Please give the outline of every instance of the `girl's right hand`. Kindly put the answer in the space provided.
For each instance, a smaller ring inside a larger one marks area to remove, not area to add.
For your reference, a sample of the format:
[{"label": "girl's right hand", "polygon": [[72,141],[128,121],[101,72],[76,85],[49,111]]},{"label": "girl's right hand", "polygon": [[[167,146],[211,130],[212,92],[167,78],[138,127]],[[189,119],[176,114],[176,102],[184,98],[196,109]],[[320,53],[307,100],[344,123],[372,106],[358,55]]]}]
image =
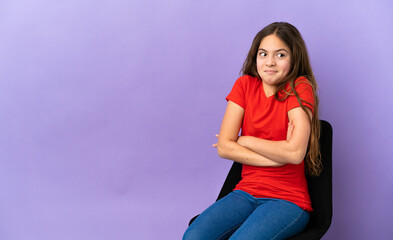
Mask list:
[{"label": "girl's right hand", "polygon": [[[213,145],[212,143],[212,147],[217,148],[218,143],[214,143]],[[217,133],[216,135],[215,135],[217,139],[219,136]]]}]

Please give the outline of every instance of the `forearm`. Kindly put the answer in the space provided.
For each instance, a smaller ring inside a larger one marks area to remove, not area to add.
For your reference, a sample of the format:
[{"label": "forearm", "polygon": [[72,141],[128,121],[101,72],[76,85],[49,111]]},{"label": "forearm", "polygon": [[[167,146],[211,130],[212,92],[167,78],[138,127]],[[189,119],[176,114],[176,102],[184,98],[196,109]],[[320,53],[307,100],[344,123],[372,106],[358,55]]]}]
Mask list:
[{"label": "forearm", "polygon": [[224,142],[220,142],[217,146],[217,151],[219,156],[226,159],[232,160],[236,162],[253,166],[266,167],[279,167],[284,165],[286,163],[280,163],[259,154],[247,148],[242,146],[236,142],[232,141],[226,141]]},{"label": "forearm", "polygon": [[238,140],[238,144],[256,153],[274,161],[278,163],[285,164],[298,164],[304,159],[306,152],[306,148],[297,146],[294,142],[284,140],[282,141],[275,141],[267,140],[251,136],[241,136]]}]

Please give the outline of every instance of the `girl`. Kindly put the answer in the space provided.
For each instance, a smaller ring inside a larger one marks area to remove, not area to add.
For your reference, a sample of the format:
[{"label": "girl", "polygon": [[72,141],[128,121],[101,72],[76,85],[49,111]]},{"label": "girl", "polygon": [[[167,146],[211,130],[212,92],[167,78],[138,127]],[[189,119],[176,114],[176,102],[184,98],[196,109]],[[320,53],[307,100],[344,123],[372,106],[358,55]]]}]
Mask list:
[{"label": "girl", "polygon": [[[305,176],[305,170],[311,175],[318,175],[322,169],[318,144],[319,132],[317,85],[313,75],[304,41],[296,28],[289,23],[277,22],[267,26],[256,35],[242,69],[242,75],[235,83],[227,98],[228,103],[218,138],[218,143],[213,145],[217,150],[220,157],[242,163],[242,179],[232,192],[209,207],[192,223],[183,236],[183,240],[238,239],[285,239],[303,231],[309,221],[309,213],[312,209]],[[241,128],[241,136],[237,137]]]}]

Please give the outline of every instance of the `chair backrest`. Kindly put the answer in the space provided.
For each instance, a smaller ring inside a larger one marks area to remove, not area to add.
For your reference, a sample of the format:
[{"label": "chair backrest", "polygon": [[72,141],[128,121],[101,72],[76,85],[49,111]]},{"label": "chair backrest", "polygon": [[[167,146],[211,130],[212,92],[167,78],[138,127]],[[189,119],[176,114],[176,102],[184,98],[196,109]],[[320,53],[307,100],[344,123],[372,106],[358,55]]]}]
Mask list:
[{"label": "chair backrest", "polygon": [[322,160],[323,168],[321,175],[317,177],[313,177],[306,175],[307,180],[308,184],[308,188],[312,204],[314,211],[310,215],[310,219],[309,223],[308,228],[317,227],[326,231],[330,227],[332,216],[332,133],[332,127],[327,121],[321,120],[321,127],[320,148]]},{"label": "chair backrest", "polygon": [[[320,123],[321,129],[320,146],[323,170],[320,176],[316,177],[307,176],[308,188],[312,204],[314,210],[310,215],[310,220],[308,225],[304,232],[300,235],[290,238],[291,240],[300,239],[318,239],[324,235],[330,226],[332,217],[332,133],[332,126],[327,121],[321,120]],[[225,196],[233,190],[238,182],[241,180],[241,173],[242,165],[236,162],[234,162],[230,170],[219,194],[217,200]]]}]

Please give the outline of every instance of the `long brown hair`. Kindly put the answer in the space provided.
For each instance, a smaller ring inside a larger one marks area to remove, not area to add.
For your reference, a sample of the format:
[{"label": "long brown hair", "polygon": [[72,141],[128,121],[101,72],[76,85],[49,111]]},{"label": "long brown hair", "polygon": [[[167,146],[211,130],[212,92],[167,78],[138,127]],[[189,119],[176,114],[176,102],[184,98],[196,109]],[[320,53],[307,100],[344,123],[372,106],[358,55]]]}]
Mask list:
[{"label": "long brown hair", "polygon": [[[319,141],[320,133],[320,124],[318,114],[319,99],[316,91],[318,87],[314,76],[312,70],[310,63],[306,46],[302,37],[298,30],[291,24],[284,22],[276,22],[267,26],[259,32],[257,34],[254,39],[241,71],[241,75],[249,75],[261,79],[257,71],[256,62],[257,54],[259,46],[263,38],[273,34],[280,38],[290,49],[292,57],[291,58],[291,69],[287,76],[279,83],[276,86],[275,98],[280,101],[284,100],[290,95],[295,95],[302,109],[307,112],[302,100],[295,89],[296,85],[300,82],[295,83],[295,80],[300,77],[304,77],[309,81],[300,81],[302,82],[306,82],[312,87],[314,98],[313,114],[311,119],[310,117],[311,131],[305,163],[306,163],[306,172],[312,176],[319,176],[322,170],[322,165],[320,155]],[[291,89],[288,92],[285,87],[288,83]]]}]

